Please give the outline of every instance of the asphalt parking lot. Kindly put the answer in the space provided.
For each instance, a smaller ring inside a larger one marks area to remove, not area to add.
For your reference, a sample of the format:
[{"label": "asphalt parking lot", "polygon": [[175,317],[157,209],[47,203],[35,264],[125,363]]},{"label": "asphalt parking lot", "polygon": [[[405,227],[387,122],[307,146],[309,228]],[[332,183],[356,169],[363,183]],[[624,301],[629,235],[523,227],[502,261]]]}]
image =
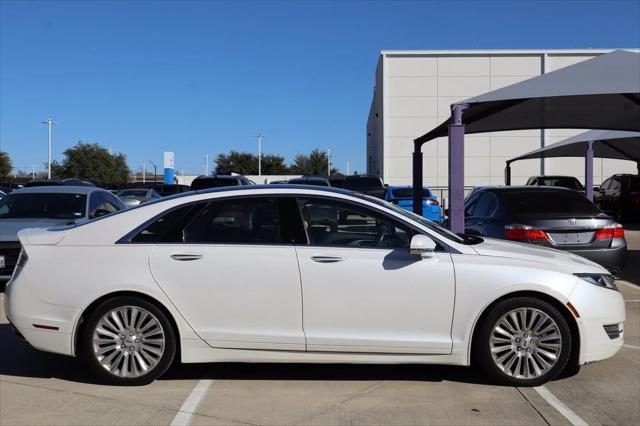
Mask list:
[{"label": "asphalt parking lot", "polygon": [[306,424],[310,425],[357,424],[484,424],[488,425],[601,424],[640,425],[640,249],[640,231],[629,231],[627,237],[630,247],[637,250],[629,253],[629,264],[617,282],[626,300],[625,346],[611,359],[582,367],[578,374],[557,380],[539,388],[519,388],[494,386],[479,372],[470,368],[441,366],[225,364],[182,365],[172,367],[165,377],[148,386],[120,388],[96,384],[80,364],[71,358],[39,352],[12,336],[3,311],[0,314],[0,425],[70,424],[167,425],[172,424],[255,425]]}]

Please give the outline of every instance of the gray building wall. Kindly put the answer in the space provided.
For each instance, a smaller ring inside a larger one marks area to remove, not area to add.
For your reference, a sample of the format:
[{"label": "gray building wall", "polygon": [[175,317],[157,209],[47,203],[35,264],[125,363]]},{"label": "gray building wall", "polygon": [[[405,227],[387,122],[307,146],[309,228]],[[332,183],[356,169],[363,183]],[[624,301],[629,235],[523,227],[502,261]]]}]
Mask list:
[{"label": "gray building wall", "polygon": [[[599,50],[579,50],[403,51],[382,51],[376,69],[374,93],[367,125],[367,173],[381,175],[385,182],[394,185],[411,185],[413,139],[432,129],[450,116],[450,104],[478,95],[609,52],[611,49]],[[556,129],[550,130],[526,130],[467,135],[465,147],[465,185],[503,184],[505,160],[585,131],[581,129]],[[512,184],[524,184],[528,177],[541,173],[571,175],[583,180],[584,160],[577,158],[520,161],[512,164]],[[432,186],[446,186],[448,182],[447,157],[447,138],[440,138],[423,145],[424,161],[424,184]],[[635,162],[596,159],[594,165],[594,181],[596,185],[613,173],[636,173]]]}]

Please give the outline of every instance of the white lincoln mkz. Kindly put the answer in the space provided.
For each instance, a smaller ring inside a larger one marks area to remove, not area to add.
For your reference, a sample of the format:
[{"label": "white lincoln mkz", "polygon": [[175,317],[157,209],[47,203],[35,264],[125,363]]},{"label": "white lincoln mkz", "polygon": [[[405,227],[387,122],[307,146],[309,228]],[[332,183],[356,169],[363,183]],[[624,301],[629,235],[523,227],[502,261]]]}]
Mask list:
[{"label": "white lincoln mkz", "polygon": [[565,252],[502,241],[459,236],[405,210],[373,198],[345,191],[296,186],[270,185],[186,193],[99,218],[91,223],[56,228],[23,230],[19,234],[22,250],[18,264],[6,289],[5,310],[15,332],[40,350],[81,357],[103,381],[118,384],[145,384],[162,375],[175,359],[185,362],[423,363],[465,365],[477,362],[494,380],[513,385],[538,385],[555,377],[567,368],[612,357],[623,344],[624,301],[608,271],[593,262]]}]

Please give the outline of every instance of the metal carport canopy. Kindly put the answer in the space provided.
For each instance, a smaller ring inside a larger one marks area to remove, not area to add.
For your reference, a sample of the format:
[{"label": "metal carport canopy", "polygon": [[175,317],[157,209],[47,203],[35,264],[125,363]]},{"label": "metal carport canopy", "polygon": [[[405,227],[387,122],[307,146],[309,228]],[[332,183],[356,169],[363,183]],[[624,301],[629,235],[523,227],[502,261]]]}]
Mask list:
[{"label": "metal carport canopy", "polygon": [[516,161],[528,159],[568,157],[585,157],[585,182],[586,192],[589,199],[593,199],[593,157],[626,160],[635,161],[640,169],[640,132],[635,132],[608,130],[591,130],[556,143],[530,152],[511,159],[506,162],[505,177],[505,183],[510,186],[510,164]]},{"label": "metal carport canopy", "polygon": [[571,128],[640,131],[640,53],[618,50],[475,97],[452,105],[451,119],[444,122],[434,129],[414,140],[413,168],[414,212],[421,215],[422,159],[421,145],[428,141],[449,135],[449,166],[450,228],[455,232],[464,232],[464,134],[469,133],[544,128]]}]

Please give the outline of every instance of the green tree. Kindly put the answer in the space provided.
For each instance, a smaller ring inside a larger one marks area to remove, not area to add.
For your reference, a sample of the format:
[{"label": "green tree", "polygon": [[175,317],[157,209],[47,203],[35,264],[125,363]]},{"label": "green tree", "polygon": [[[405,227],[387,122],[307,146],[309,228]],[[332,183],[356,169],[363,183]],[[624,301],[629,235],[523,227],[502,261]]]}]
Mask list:
[{"label": "green tree", "polygon": [[12,163],[8,153],[1,151],[0,152],[0,178],[5,179],[9,176],[12,170]]},{"label": "green tree", "polygon": [[[328,159],[327,153],[318,149],[314,149],[309,155],[300,154],[296,155],[293,162],[290,167],[290,174],[311,175],[327,175]],[[333,168],[331,170],[331,174],[337,173],[337,169]]]},{"label": "green tree", "polygon": [[[257,175],[259,170],[258,165],[258,157],[252,153],[244,152],[240,152],[232,150],[229,154],[219,154],[216,160],[216,164],[215,173],[220,174],[238,173],[245,175]],[[261,169],[262,174],[269,175],[278,175],[287,174],[288,170],[284,157],[274,154],[263,154],[262,159]]]},{"label": "green tree", "polygon": [[251,153],[231,150],[229,154],[219,154],[216,160],[216,166],[215,173],[220,174],[224,174],[237,173],[245,175],[253,175],[258,174],[258,157]]},{"label": "green tree", "polygon": [[80,142],[77,145],[64,151],[64,160],[58,164],[58,162],[52,163],[52,176],[56,178],[76,178],[82,180],[86,180],[107,188],[115,188],[126,184],[129,179],[130,171],[126,163],[126,157],[122,153],[114,154],[110,154],[108,150],[97,144],[87,144]]}]

